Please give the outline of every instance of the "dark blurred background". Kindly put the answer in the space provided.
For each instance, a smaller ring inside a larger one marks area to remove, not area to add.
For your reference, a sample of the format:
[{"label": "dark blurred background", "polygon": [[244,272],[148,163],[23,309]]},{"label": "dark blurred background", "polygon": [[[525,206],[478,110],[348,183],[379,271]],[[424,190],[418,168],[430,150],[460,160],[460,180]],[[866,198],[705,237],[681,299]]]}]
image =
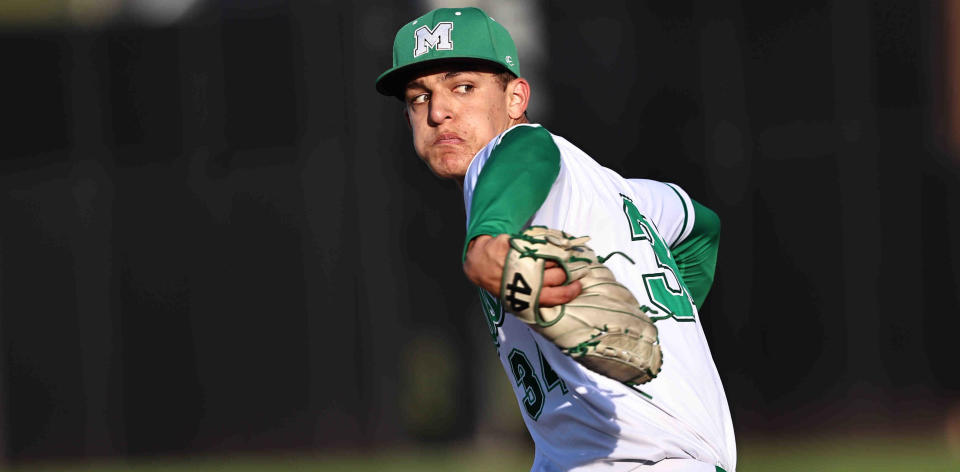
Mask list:
[{"label": "dark blurred background", "polygon": [[[515,401],[485,331],[475,292],[459,270],[464,230],[462,198],[454,184],[436,180],[414,154],[399,102],[375,94],[373,80],[390,65],[393,36],[401,24],[438,5],[432,2],[290,0],[5,0],[0,3],[0,93],[4,124],[0,133],[0,457],[7,461],[250,451],[319,451],[526,437]],[[885,430],[903,433],[941,427],[960,398],[957,340],[960,318],[960,1],[854,0],[850,1],[488,2],[478,3],[512,31],[533,90],[532,117],[623,175],[675,182],[719,214],[723,223],[718,277],[701,315],[731,406],[738,438],[803,432]]]}]

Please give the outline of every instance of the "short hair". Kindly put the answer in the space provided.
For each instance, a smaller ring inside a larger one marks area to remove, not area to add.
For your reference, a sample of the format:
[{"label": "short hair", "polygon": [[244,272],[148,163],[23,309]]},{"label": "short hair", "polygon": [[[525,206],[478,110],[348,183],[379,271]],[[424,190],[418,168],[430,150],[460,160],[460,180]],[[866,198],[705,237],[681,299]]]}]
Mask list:
[{"label": "short hair", "polygon": [[518,78],[515,74],[508,70],[504,70],[496,74],[495,78],[500,84],[503,90],[505,91],[509,83],[514,79]]}]

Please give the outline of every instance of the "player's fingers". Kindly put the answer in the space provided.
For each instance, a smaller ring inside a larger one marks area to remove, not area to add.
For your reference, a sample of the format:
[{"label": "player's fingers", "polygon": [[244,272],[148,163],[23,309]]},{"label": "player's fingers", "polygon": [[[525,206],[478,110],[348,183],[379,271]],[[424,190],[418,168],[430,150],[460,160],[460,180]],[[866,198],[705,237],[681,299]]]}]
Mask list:
[{"label": "player's fingers", "polygon": [[548,286],[555,286],[563,284],[566,280],[566,273],[562,268],[558,267],[552,267],[554,268],[549,268],[544,271],[543,285]]},{"label": "player's fingers", "polygon": [[568,303],[578,296],[582,290],[582,286],[579,280],[568,285],[558,286],[545,286],[541,289],[540,296],[540,306],[545,307],[549,307]]}]

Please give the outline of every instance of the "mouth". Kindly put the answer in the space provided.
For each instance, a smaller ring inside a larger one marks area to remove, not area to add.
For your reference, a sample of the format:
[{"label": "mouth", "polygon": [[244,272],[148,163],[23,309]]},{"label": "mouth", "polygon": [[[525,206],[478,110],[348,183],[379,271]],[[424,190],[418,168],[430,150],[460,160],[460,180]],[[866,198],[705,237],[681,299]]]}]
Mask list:
[{"label": "mouth", "polygon": [[455,145],[460,144],[465,141],[455,133],[443,133],[438,135],[433,144],[436,145]]}]

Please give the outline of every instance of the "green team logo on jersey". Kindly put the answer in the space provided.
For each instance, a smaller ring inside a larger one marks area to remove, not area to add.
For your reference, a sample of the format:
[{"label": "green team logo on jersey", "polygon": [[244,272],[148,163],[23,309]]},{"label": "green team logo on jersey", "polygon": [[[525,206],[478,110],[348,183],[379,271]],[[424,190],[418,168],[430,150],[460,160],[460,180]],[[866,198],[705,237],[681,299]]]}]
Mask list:
[{"label": "green team logo on jersey", "polygon": [[670,251],[659,235],[654,224],[645,217],[637,208],[630,198],[621,194],[623,201],[623,210],[629,222],[632,241],[644,241],[649,244],[654,253],[659,271],[643,274],[644,285],[651,302],[665,314],[649,313],[651,320],[656,321],[671,317],[679,321],[695,321],[693,306],[693,301],[686,286],[678,275],[679,271]]},{"label": "green team logo on jersey", "polygon": [[484,289],[478,288],[481,304],[481,308],[484,313],[484,317],[486,321],[489,332],[495,345],[499,348],[498,330],[503,323],[504,312],[501,302]]}]

